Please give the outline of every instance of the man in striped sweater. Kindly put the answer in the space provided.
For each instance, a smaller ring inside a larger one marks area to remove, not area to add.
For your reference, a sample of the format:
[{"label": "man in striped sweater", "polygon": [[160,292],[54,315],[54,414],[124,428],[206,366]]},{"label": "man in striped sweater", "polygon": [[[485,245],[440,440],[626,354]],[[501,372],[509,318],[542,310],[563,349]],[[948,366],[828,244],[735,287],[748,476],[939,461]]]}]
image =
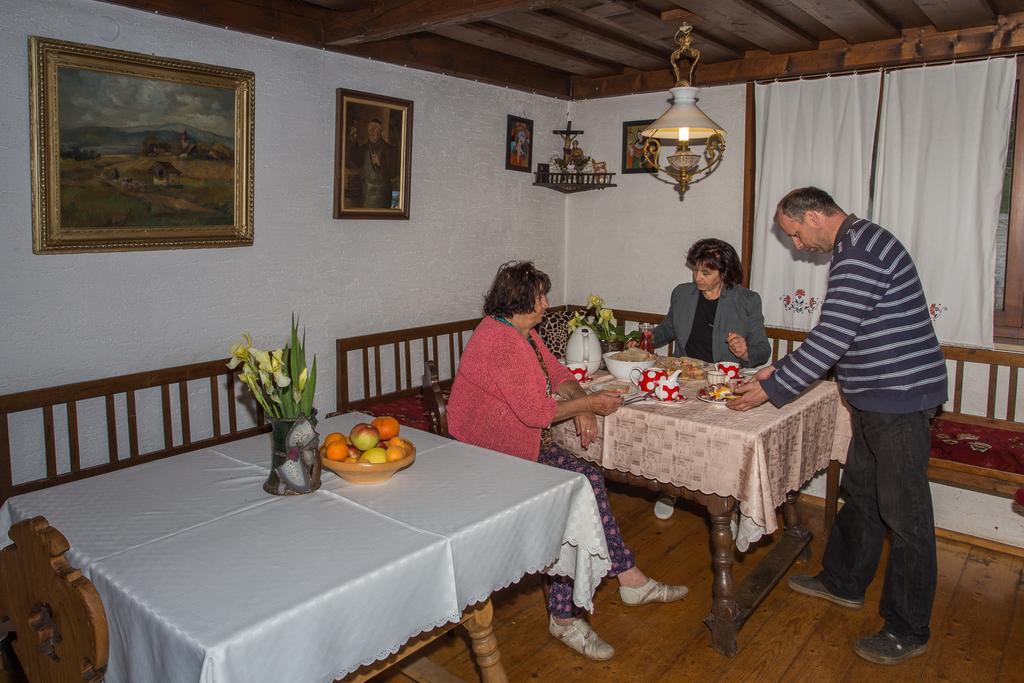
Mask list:
[{"label": "man in striped sweater", "polygon": [[879,633],[856,641],[854,650],[873,663],[893,664],[926,652],[936,580],[936,557],[933,512],[927,474],[930,445],[929,420],[947,397],[946,369],[916,268],[904,246],[890,233],[874,223],[843,212],[823,189],[809,187],[793,190],[780,201],[774,219],[798,249],[832,253],[827,292],[819,321],[799,348],[757,374],[755,381],[736,389],[742,396],[728,407],[744,411],[770,400],[776,407],[788,403],[835,366],[838,383],[851,411],[853,434],[842,482],[846,497],[826,547],[822,570],[817,576],[791,576],[791,589],[854,609],[862,608],[865,591],[875,574],[887,529],[893,541],[879,610],[886,623]]}]

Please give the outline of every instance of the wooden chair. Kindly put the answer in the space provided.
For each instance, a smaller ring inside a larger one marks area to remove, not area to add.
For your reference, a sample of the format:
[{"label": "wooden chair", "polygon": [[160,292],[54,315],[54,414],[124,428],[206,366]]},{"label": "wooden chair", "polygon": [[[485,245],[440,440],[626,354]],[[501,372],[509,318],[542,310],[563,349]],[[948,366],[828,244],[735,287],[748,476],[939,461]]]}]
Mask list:
[{"label": "wooden chair", "polygon": [[432,425],[431,431],[445,437],[449,436],[446,411],[446,400],[443,394],[439,380],[436,363],[432,360],[425,361],[422,383],[422,395],[425,409]]},{"label": "wooden chair", "polygon": [[58,682],[89,681],[95,683],[103,679],[108,659],[108,627],[104,609],[99,595],[92,583],[68,563],[64,556],[70,547],[65,537],[42,516],[14,524],[8,533],[14,544],[0,551],[0,620],[9,619],[16,634],[13,649],[29,680]]}]

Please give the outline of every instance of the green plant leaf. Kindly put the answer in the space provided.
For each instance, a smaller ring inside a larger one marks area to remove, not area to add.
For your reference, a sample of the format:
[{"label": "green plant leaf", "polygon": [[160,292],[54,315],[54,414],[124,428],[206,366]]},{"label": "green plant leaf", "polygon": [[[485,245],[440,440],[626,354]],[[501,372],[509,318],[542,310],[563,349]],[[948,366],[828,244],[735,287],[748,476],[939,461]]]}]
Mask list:
[{"label": "green plant leaf", "polygon": [[312,405],[316,384],[317,363],[316,357],[314,354],[313,364],[308,376],[307,383],[302,396],[300,407],[300,413],[311,417],[312,411]]}]

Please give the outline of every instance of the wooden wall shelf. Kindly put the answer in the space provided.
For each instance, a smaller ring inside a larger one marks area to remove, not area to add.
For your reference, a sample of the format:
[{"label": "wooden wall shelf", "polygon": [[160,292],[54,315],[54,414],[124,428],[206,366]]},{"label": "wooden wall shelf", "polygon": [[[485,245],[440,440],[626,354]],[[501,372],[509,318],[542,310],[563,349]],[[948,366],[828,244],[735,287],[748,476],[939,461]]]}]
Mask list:
[{"label": "wooden wall shelf", "polygon": [[618,186],[610,181],[615,174],[610,172],[596,173],[554,172],[536,172],[534,185],[545,187],[564,193],[572,193],[591,190],[598,190]]}]

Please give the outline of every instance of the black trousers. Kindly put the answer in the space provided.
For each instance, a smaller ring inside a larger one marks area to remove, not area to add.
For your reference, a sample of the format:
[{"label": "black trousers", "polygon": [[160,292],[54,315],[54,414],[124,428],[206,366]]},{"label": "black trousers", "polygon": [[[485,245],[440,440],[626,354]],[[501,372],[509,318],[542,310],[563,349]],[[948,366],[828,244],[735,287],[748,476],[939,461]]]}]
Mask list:
[{"label": "black trousers", "polygon": [[890,414],[856,410],[851,407],[853,433],[841,485],[846,494],[845,503],[838,514],[825,551],[821,579],[832,592],[847,599],[861,599],[876,572],[886,531],[891,534],[891,548],[880,607],[880,612],[890,633],[914,643],[926,643],[930,636],[929,623],[937,580],[936,550],[933,511],[927,472],[930,445],[929,420],[935,409],[903,414]]}]

